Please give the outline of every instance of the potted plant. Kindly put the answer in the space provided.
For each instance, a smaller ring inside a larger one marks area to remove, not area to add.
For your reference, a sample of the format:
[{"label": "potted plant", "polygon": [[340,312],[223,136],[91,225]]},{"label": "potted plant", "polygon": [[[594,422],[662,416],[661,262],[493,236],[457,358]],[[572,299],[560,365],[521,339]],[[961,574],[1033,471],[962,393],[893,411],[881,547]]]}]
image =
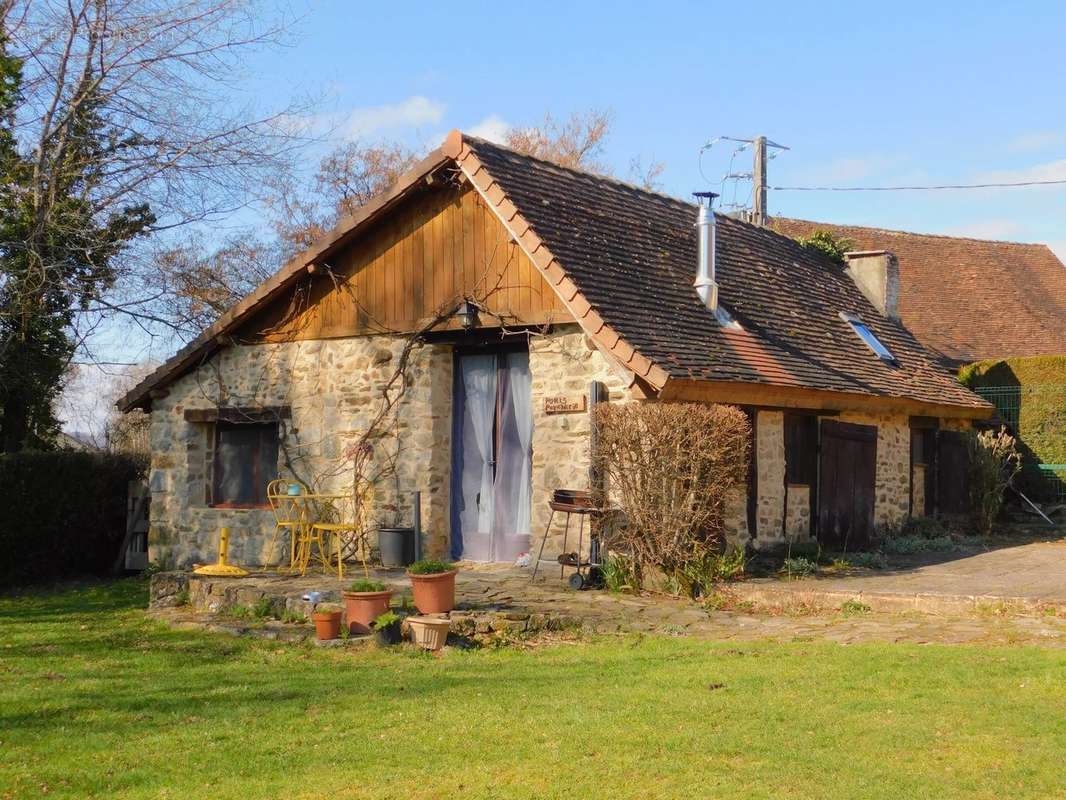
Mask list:
[{"label": "potted plant", "polygon": [[414,606],[423,614],[447,613],[454,609],[455,601],[455,582],[457,570],[454,564],[442,561],[425,559],[408,566],[407,574],[412,584]]},{"label": "potted plant", "polygon": [[371,624],[378,616],[388,612],[392,592],[382,582],[366,579],[361,579],[354,582],[343,594],[349,632],[353,634],[367,634],[371,632]]},{"label": "potted plant", "polygon": [[337,639],[340,633],[342,610],[340,605],[332,603],[324,603],[318,605],[312,615],[316,631],[316,638],[321,641]]},{"label": "potted plant", "polygon": [[391,645],[398,644],[402,637],[401,633],[402,617],[395,612],[390,610],[378,616],[372,624],[375,640],[382,645]]},{"label": "potted plant", "polygon": [[410,627],[415,644],[426,650],[436,651],[441,649],[446,642],[451,623],[448,618],[417,616],[411,616],[407,621]]}]

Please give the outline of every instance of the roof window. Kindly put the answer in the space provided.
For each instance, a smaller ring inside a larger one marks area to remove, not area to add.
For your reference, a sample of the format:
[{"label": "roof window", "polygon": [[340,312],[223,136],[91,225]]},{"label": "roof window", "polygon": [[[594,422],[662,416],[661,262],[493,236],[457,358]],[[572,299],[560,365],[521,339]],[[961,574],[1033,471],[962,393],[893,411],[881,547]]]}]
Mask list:
[{"label": "roof window", "polygon": [[840,316],[852,329],[859,338],[883,361],[892,365],[898,365],[898,361],[891,351],[882,343],[868,326],[857,316],[841,312]]}]

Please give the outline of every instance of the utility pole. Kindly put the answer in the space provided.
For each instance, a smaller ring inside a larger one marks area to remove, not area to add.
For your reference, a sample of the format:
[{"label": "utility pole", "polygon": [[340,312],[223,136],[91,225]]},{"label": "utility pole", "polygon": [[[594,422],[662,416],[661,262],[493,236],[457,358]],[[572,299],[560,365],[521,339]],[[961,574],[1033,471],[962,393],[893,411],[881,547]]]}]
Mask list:
[{"label": "utility pole", "polygon": [[723,176],[723,181],[728,180],[751,180],[753,185],[752,197],[753,207],[747,214],[748,221],[761,226],[768,226],[769,218],[767,199],[768,188],[767,181],[767,163],[775,154],[768,154],[768,148],[779,150],[789,150],[787,146],[768,140],[766,136],[760,135],[750,139],[727,136],[720,136],[706,143],[701,149],[701,153],[709,149],[721,141],[737,142],[740,146],[734,150],[734,156],[751,145],[753,153],[753,168],[751,173],[728,173]]},{"label": "utility pole", "polygon": [[753,187],[753,207],[751,221],[755,224],[765,227],[768,223],[767,194],[767,137],[759,135],[753,141],[753,169],[752,173]]}]

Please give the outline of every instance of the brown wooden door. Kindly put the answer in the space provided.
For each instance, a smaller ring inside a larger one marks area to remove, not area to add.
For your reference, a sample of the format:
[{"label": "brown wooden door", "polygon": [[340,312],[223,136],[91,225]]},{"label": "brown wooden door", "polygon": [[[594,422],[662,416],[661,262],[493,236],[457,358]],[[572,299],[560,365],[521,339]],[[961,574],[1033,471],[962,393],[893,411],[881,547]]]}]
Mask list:
[{"label": "brown wooden door", "polygon": [[949,515],[959,515],[967,513],[969,506],[969,454],[966,434],[960,432],[940,430],[937,435],[937,497],[939,513]]},{"label": "brown wooden door", "polygon": [[874,514],[876,475],[877,427],[823,420],[821,424],[821,446],[818,512],[818,538],[823,547],[828,549],[853,551],[868,546],[874,532]]}]

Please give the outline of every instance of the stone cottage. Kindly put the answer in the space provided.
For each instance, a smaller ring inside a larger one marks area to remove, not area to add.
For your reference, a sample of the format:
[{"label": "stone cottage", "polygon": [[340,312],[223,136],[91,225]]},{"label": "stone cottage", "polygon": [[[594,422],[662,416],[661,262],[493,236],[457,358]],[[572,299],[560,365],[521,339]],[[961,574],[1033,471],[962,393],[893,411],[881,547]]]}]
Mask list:
[{"label": "stone cottage", "polygon": [[[292,261],[124,397],[118,406],[151,412],[151,558],[172,567],[214,558],[218,527],[231,527],[231,557],[239,563],[268,563],[273,520],[264,498],[266,482],[280,475],[328,492],[349,485],[353,442],[373,449],[375,519],[381,524],[411,523],[410,493],[419,490],[425,552],[475,560],[511,560],[545,532],[553,489],[589,487],[590,407],[596,402],[713,402],[740,405],[752,419],[753,457],[746,490],[730,500],[729,538],[762,546],[789,539],[858,544],[878,525],[897,525],[908,516],[950,511],[960,503],[962,431],[991,408],[945,373],[898,320],[893,259],[881,250],[853,253],[841,266],[771,230],[713,214],[705,197],[700,206],[523,155],[456,131],[397,184]],[[367,444],[364,432],[381,429]]]}]

